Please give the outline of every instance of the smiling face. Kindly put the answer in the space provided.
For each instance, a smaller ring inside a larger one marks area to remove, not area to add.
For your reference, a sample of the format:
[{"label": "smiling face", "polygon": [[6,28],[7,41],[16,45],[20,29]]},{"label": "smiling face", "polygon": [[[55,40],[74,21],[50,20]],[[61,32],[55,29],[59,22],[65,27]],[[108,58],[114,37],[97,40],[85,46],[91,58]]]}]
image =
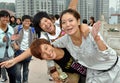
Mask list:
[{"label": "smiling face", "polygon": [[6,25],[7,25],[7,24],[9,21],[9,16],[3,16],[5,17],[1,17],[0,20],[1,24]]},{"label": "smiling face", "polygon": [[31,20],[29,19],[25,19],[22,23],[24,27],[29,28],[31,23]]},{"label": "smiling face", "polygon": [[51,60],[56,58],[56,53],[54,49],[51,45],[46,44],[42,44],[40,45],[41,51],[40,49],[41,57],[41,58],[47,60]]},{"label": "smiling face", "polygon": [[78,30],[79,31],[80,20],[80,16],[78,12],[76,10],[70,9],[66,9],[68,10],[64,10],[61,14],[60,21],[60,25],[66,33],[66,34],[71,35],[75,34]]},{"label": "smiling face", "polygon": [[61,20],[62,22],[61,21],[62,27],[66,33],[70,35],[74,34],[78,31],[80,23],[80,20],[77,20],[72,14],[68,13],[67,13],[63,15]]},{"label": "smiling face", "polygon": [[55,31],[55,28],[53,23],[50,19],[43,17],[40,21],[39,25],[42,29],[42,30],[46,32],[51,33]]}]

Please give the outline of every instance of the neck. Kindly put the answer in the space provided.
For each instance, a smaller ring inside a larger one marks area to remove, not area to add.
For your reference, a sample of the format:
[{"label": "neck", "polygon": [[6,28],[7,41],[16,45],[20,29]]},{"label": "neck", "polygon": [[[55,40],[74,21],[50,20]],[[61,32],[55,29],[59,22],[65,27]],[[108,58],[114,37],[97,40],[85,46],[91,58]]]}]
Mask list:
[{"label": "neck", "polygon": [[28,27],[24,27],[23,26],[24,30],[28,30],[30,28]]},{"label": "neck", "polygon": [[55,47],[56,56],[55,60],[59,60],[64,57],[64,51],[62,49],[56,48]]},{"label": "neck", "polygon": [[70,36],[74,45],[79,46],[81,45],[82,41],[82,34],[80,30],[79,30],[72,36]]},{"label": "neck", "polygon": [[7,25],[1,24],[0,22],[0,27],[4,32],[7,28]]},{"label": "neck", "polygon": [[56,31],[56,27],[54,25],[54,30],[48,34],[55,35],[56,34],[55,31]]},{"label": "neck", "polygon": [[77,40],[75,41],[82,39],[80,38],[82,35],[80,30],[77,30],[77,32],[75,34],[70,36],[72,40]]}]

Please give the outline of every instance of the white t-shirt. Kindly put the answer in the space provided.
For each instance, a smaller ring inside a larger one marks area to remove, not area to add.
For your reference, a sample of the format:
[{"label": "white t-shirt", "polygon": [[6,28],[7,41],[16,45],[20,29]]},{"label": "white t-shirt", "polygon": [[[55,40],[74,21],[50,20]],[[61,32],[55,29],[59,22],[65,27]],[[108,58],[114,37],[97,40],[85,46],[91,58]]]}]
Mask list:
[{"label": "white t-shirt", "polygon": [[55,35],[52,35],[48,33],[47,34],[50,40],[52,40],[58,38],[61,32],[61,31],[60,27],[59,27],[55,25]]},{"label": "white t-shirt", "polygon": [[28,40],[29,36],[28,38],[29,34],[28,36],[29,32],[29,29],[25,30],[23,29],[24,34],[23,37],[20,47],[21,50],[26,50],[29,46],[29,42]]}]

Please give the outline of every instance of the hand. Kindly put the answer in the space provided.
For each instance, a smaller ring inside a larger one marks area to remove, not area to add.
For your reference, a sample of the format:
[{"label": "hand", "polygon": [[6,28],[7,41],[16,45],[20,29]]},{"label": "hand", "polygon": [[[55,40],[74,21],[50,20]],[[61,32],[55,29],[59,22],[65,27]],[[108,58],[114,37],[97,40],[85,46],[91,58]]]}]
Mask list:
[{"label": "hand", "polygon": [[16,43],[18,42],[14,42],[12,45],[12,46],[15,50],[19,50],[20,48],[18,44]]},{"label": "hand", "polygon": [[7,40],[6,36],[3,37],[3,42],[6,42]]},{"label": "hand", "polygon": [[14,64],[15,66],[15,63],[13,59],[11,59],[0,63],[1,68],[6,67],[4,68],[9,68],[13,66]]},{"label": "hand", "polygon": [[15,34],[11,36],[11,40],[18,40],[20,36],[19,34]]},{"label": "hand", "polygon": [[55,72],[51,73],[51,77],[52,77],[55,83],[62,83],[62,82],[59,78],[59,74],[56,70]]},{"label": "hand", "polygon": [[92,31],[92,35],[95,40],[97,36],[98,38],[98,34],[101,24],[101,22],[99,21],[97,22],[93,25]]}]

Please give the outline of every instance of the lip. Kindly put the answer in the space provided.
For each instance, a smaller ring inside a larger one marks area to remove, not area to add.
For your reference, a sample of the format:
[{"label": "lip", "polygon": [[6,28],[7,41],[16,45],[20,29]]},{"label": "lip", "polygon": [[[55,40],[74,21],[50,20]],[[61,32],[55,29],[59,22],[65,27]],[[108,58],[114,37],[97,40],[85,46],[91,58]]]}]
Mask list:
[{"label": "lip", "polygon": [[73,28],[70,28],[65,31],[70,32],[71,32]]},{"label": "lip", "polygon": [[50,24],[47,28],[46,27],[47,31],[51,31],[52,29],[51,25]]}]

